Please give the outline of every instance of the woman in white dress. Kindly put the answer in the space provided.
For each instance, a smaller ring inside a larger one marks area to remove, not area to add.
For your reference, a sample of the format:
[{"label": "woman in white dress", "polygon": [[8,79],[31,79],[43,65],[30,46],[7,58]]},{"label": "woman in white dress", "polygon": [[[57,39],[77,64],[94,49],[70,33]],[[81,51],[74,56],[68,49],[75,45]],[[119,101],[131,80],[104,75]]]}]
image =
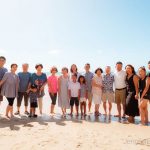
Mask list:
[{"label": "woman in white dress", "polygon": [[95,105],[95,116],[99,116],[99,109],[102,99],[102,76],[103,70],[101,68],[97,68],[95,71],[95,74],[92,80],[92,87],[93,101]]}]

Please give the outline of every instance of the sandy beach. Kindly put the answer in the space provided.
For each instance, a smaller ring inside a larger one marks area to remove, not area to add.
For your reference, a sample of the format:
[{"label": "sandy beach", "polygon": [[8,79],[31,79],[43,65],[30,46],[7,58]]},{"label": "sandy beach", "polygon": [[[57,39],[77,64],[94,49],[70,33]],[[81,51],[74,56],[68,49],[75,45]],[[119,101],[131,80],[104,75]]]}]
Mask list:
[{"label": "sandy beach", "polygon": [[[139,126],[139,118],[136,118],[136,124],[126,124],[118,122],[117,118],[112,117],[112,120],[110,121],[102,115],[96,119],[93,114],[84,118],[78,117],[77,119],[75,116],[72,118],[68,115],[66,119],[61,118],[61,113],[60,109],[56,106],[56,115],[52,117],[49,114],[50,99],[48,94],[46,91],[46,95],[44,98],[44,114],[36,119],[31,119],[24,115],[22,106],[22,115],[13,117],[15,118],[9,120],[4,117],[5,108],[7,104],[7,100],[4,100],[0,108],[0,148],[7,150],[37,150],[41,149],[48,150],[48,149],[55,150],[61,149],[62,150],[69,150],[67,149],[73,150],[77,149],[78,150],[100,150],[98,149],[107,150],[123,150],[127,149],[142,150],[150,150],[150,126]],[[113,109],[112,114],[116,114],[116,106],[117,105],[113,104]],[[103,110],[102,105],[100,111],[103,115]],[[14,107],[16,112],[16,101]]]}]

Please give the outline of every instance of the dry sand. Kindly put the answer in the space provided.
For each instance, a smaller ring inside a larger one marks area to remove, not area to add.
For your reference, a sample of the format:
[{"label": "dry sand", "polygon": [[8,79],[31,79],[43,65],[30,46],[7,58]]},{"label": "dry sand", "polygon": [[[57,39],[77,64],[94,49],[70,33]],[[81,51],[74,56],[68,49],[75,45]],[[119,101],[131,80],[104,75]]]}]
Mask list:
[{"label": "dry sand", "polygon": [[[96,120],[93,114],[82,119],[81,119],[80,115],[78,118],[74,117],[72,119],[69,115],[65,120],[61,118],[61,113],[60,109],[56,106],[56,114],[53,118],[48,115],[50,103],[50,99],[47,93],[44,99],[44,112],[43,116],[40,116],[36,119],[30,119],[26,117],[28,116],[23,115],[23,106],[22,109],[22,116],[17,116],[9,121],[3,116],[7,102],[5,99],[0,107],[0,150],[40,150],[42,149],[47,150],[51,149],[52,150],[109,150],[124,150],[128,149],[135,150],[150,150],[150,126],[139,126],[139,118],[136,118],[136,124],[126,124],[118,122],[117,118],[112,117],[112,122],[107,119],[105,120],[104,116],[102,115]],[[113,105],[113,113],[111,114],[116,114],[116,105]],[[16,109],[16,102],[14,106],[15,111]],[[101,113],[103,113],[103,110],[101,106]]]}]

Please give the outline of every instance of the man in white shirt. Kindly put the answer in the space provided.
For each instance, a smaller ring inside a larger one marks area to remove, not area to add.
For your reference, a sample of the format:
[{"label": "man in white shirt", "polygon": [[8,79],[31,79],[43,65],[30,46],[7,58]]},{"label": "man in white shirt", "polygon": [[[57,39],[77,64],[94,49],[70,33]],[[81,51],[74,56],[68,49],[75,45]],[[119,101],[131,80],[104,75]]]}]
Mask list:
[{"label": "man in white shirt", "polygon": [[115,117],[119,117],[119,120],[121,120],[121,105],[122,103],[123,109],[123,116],[122,118],[125,118],[125,113],[126,97],[126,72],[122,70],[122,66],[123,66],[122,62],[117,62],[116,65],[116,72],[114,74],[114,78],[115,94],[115,101],[117,105],[118,115],[115,115]]},{"label": "man in white shirt", "polygon": [[70,100],[71,111],[70,115],[72,116],[73,110],[74,103],[76,107],[76,112],[77,114],[76,115],[78,116],[78,109],[79,105],[80,93],[80,85],[78,81],[77,83],[77,74],[73,74],[72,77],[72,81],[69,82],[69,87],[68,88],[69,92],[69,96]]}]

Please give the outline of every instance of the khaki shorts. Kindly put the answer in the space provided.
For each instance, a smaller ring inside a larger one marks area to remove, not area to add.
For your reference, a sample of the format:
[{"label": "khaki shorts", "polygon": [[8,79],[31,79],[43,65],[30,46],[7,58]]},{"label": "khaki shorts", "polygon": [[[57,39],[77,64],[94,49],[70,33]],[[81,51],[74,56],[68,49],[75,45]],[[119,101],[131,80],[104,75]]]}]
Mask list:
[{"label": "khaki shorts", "polygon": [[92,102],[92,93],[90,92],[88,92],[88,101]]},{"label": "khaki shorts", "polygon": [[107,93],[103,93],[102,96],[102,101],[105,102],[108,100],[108,102],[112,102],[110,103],[114,102],[114,93],[110,92],[112,93],[109,92],[105,92]]},{"label": "khaki shorts", "polygon": [[115,103],[119,104],[123,104],[124,106],[126,103],[126,89],[122,89],[124,90],[115,90]]}]

